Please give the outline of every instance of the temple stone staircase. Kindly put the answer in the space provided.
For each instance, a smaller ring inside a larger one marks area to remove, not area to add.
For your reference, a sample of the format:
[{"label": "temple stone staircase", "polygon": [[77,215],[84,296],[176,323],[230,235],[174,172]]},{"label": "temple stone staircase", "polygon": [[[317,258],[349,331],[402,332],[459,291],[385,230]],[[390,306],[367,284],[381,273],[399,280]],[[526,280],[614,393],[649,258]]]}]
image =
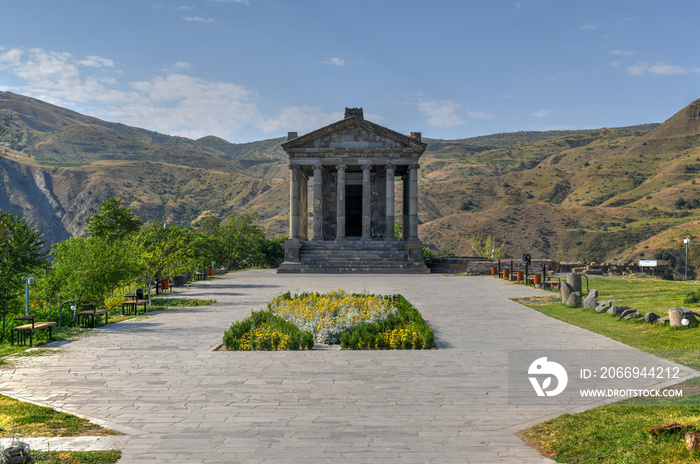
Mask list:
[{"label": "temple stone staircase", "polygon": [[397,241],[393,242],[375,241],[365,242],[347,240],[342,242],[328,241],[304,241],[300,250],[300,257],[301,265],[286,269],[284,265],[278,269],[278,273],[391,273],[414,274],[427,274],[431,272],[424,263],[409,260],[404,242]]}]

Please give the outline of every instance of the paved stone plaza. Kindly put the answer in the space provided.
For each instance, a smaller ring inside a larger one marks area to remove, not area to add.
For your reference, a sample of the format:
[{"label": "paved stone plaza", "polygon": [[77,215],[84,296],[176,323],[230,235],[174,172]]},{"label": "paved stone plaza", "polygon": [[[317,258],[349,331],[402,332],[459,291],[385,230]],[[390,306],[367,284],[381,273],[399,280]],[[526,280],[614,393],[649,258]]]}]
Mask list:
[{"label": "paved stone plaza", "polygon": [[[509,299],[543,293],[532,288],[513,285],[488,277],[452,277],[440,275],[277,275],[273,269],[234,273],[194,285],[181,295],[218,300],[217,305],[150,315],[98,329],[77,342],[65,343],[53,357],[24,358],[15,370],[0,370],[0,392],[73,412],[128,435],[101,441],[123,449],[122,463],[144,462],[165,463],[292,463],[468,463],[528,463],[551,462],[523,443],[513,433],[549,418],[573,411],[573,407],[513,407],[507,401],[507,350],[511,348],[551,348],[626,349],[623,345],[593,333],[552,320]],[[440,349],[424,351],[346,351],[323,349],[310,352],[214,352],[230,323],[244,317],[284,291],[327,291],[340,288],[353,292],[402,293],[417,307],[438,337]],[[670,364],[629,348],[629,359],[645,363]],[[62,440],[48,440],[52,450],[60,446]]]}]

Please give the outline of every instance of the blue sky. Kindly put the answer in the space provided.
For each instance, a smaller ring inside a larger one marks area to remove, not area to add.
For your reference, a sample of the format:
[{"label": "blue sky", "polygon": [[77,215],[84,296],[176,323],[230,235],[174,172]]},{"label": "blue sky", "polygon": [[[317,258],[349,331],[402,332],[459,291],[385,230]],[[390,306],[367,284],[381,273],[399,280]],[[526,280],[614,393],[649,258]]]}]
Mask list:
[{"label": "blue sky", "polygon": [[695,0],[585,0],[466,0],[462,1],[316,0],[23,0],[3,4],[3,26],[0,35],[0,89],[35,97],[94,116],[169,134],[193,137],[215,135],[237,143],[283,136],[289,131],[307,132],[341,118],[344,107],[363,106],[366,118],[403,133],[419,130],[426,137],[450,139],[510,131],[611,127],[663,121],[700,96],[700,53],[698,49],[700,3]]}]

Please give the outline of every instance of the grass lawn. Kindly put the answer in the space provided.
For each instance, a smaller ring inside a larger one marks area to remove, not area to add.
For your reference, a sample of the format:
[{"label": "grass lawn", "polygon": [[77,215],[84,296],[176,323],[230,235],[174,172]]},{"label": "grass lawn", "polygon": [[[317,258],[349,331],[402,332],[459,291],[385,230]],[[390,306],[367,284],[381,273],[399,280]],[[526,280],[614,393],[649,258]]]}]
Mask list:
[{"label": "grass lawn", "polygon": [[120,435],[121,433],[93,424],[87,420],[79,417],[57,411],[48,407],[39,406],[14,399],[0,394],[0,438],[24,437],[63,437]]},{"label": "grass lawn", "polygon": [[[684,397],[653,400],[635,398],[575,414],[567,414],[540,424],[522,432],[522,437],[531,445],[558,462],[575,463],[700,463],[700,454],[693,454],[685,449],[684,433],[663,435],[654,437],[649,434],[648,428],[672,422],[690,425],[700,432],[700,377],[683,382]],[[633,347],[641,349],[696,369],[700,369],[700,328],[679,329],[660,324],[649,325],[643,320],[619,321],[618,317],[579,308],[571,308],[561,304],[557,293],[549,297],[518,300],[522,303],[546,315],[609,337]],[[699,312],[697,305],[683,304],[686,293],[700,289],[699,284],[648,279],[608,278],[592,277],[589,286],[599,290],[598,301],[613,300],[619,305],[629,306],[643,313],[651,311],[663,317],[668,315],[668,309],[675,306],[688,306]]]},{"label": "grass lawn", "polygon": [[110,450],[106,451],[98,451],[76,452],[72,451],[40,452],[32,452],[33,464],[113,464],[117,462],[121,456],[121,452],[116,450]]},{"label": "grass lawn", "polygon": [[[618,317],[580,308],[572,308],[561,304],[557,293],[548,298],[522,299],[518,301],[527,306],[549,316],[603,335],[626,344],[646,351],[655,350],[654,354],[700,370],[700,328],[680,329],[672,328],[667,324],[647,324],[643,319],[622,321]],[[687,306],[700,313],[698,305],[685,305],[683,301],[687,293],[700,289],[700,285],[689,282],[680,282],[646,279],[606,278],[594,277],[590,279],[590,288],[599,290],[598,301],[614,300],[614,304],[626,306],[639,310],[643,314],[651,310],[661,317],[668,316],[668,309],[672,307]]]}]

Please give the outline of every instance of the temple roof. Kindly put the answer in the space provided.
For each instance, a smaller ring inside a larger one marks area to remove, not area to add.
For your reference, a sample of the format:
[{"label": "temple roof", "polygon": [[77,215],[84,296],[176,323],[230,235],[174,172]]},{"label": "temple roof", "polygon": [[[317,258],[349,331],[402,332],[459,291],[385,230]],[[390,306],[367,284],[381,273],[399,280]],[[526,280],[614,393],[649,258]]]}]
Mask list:
[{"label": "temple roof", "polygon": [[321,151],[354,150],[394,150],[402,152],[422,153],[428,145],[420,141],[420,134],[416,133],[413,137],[402,134],[357,116],[352,115],[344,119],[290,140],[280,145],[288,153],[302,153],[308,150],[312,150],[317,153]]}]

